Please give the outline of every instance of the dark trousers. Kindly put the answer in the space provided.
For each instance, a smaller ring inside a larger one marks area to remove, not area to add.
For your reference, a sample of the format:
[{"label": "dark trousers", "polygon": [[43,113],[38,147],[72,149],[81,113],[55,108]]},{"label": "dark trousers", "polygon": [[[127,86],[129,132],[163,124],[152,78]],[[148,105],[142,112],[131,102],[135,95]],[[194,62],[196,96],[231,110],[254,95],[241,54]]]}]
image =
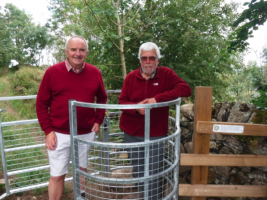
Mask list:
[{"label": "dark trousers", "polygon": [[[150,146],[149,147],[149,175],[151,175],[159,173],[159,172],[163,170],[161,169],[163,161],[164,153],[164,142],[159,142],[161,143],[156,143]],[[131,165],[133,166],[133,174],[135,178],[142,177],[144,177],[145,159],[145,148],[143,147],[137,147],[135,148],[127,148],[128,156],[131,161]],[[149,180],[148,190],[149,188],[148,196],[149,196],[148,200],[156,200],[162,199],[163,188],[163,181],[162,177],[157,177],[150,181]],[[126,143],[142,142],[144,141],[144,137],[132,136],[126,133],[124,135],[125,144]],[[138,186],[139,192],[143,192],[144,190],[144,183],[139,183]],[[150,140],[155,140],[160,139],[165,137],[167,136],[162,136],[160,137],[150,137]]]}]

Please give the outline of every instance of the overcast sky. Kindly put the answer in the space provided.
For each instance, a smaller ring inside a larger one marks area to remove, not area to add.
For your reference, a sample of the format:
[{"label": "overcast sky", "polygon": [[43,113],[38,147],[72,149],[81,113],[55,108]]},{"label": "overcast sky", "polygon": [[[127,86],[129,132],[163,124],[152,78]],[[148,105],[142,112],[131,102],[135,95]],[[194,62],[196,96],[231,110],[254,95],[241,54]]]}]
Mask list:
[{"label": "overcast sky", "polygon": [[[47,7],[49,4],[49,0],[0,0],[0,6],[4,6],[7,3],[11,3],[18,7],[20,9],[25,10],[26,13],[31,15],[35,23],[38,24],[44,25],[46,21],[50,18],[50,13]],[[250,39],[249,38],[250,48],[250,53],[245,56],[245,61],[247,62],[250,60],[256,60],[259,64],[260,60],[259,56],[262,51],[263,47],[267,47],[267,22],[263,25],[265,26],[260,26],[258,30],[254,32],[254,37]],[[251,1],[249,0],[226,0],[224,1],[228,3],[232,1],[237,2],[238,2],[242,5],[246,2]],[[240,13],[241,11],[246,8],[242,6],[240,8]]]}]

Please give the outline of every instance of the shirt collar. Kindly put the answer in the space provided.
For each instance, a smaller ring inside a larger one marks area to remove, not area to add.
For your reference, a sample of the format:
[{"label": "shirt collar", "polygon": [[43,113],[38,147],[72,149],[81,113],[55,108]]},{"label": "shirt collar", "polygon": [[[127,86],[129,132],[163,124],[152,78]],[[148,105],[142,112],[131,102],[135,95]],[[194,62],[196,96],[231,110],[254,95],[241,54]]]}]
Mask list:
[{"label": "shirt collar", "polygon": [[[158,66],[157,67],[155,70],[152,74],[147,80],[154,78],[155,75],[157,70]],[[145,79],[145,78],[142,73],[142,67],[140,67],[140,72],[141,76]]]},{"label": "shirt collar", "polygon": [[72,67],[67,58],[65,61],[65,64],[68,72],[72,71],[78,74],[79,73],[81,73],[83,71],[85,64],[84,62],[83,65],[81,69],[76,69]]}]

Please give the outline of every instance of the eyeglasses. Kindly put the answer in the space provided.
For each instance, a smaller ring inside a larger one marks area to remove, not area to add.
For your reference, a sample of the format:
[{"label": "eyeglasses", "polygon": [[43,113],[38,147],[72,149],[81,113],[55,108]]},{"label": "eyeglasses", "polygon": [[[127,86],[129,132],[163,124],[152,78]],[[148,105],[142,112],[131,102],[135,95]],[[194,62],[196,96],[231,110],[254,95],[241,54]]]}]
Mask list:
[{"label": "eyeglasses", "polygon": [[141,59],[141,61],[147,61],[148,58],[149,60],[150,61],[155,61],[156,59],[156,57],[155,56],[145,57],[147,56],[142,56]]}]

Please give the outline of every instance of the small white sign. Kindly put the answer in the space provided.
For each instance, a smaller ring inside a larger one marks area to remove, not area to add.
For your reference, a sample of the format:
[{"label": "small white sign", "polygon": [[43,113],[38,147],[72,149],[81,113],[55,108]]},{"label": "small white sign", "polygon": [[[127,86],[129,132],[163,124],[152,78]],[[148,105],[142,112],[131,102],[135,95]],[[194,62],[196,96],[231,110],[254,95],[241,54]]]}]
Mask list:
[{"label": "small white sign", "polygon": [[244,126],[230,125],[226,125],[214,124],[213,127],[213,132],[217,132],[232,133],[243,133],[244,131]]}]

